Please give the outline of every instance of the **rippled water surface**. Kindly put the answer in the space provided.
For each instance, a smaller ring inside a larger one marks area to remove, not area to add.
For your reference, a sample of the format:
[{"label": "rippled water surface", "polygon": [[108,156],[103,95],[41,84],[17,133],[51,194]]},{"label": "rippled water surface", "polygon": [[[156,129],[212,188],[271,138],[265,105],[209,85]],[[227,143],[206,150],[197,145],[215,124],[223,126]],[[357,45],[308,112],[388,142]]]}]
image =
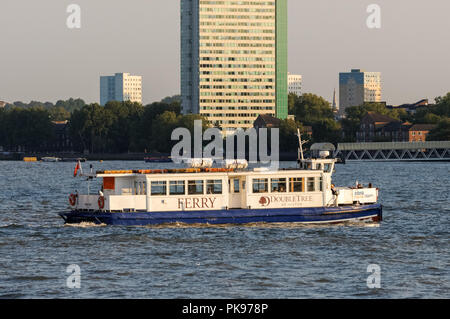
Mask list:
[{"label": "rippled water surface", "polygon": [[[189,227],[178,225],[154,227],[65,226],[56,212],[67,209],[67,196],[76,189],[84,193],[85,187],[79,178],[72,178],[74,163],[42,163],[0,162],[0,298],[266,298],[450,298],[450,247],[449,243],[450,215],[450,163],[358,163],[338,166],[333,180],[337,186],[353,185],[356,180],[366,184],[370,182],[381,189],[381,201],[384,206],[384,221],[380,224],[355,224],[331,226],[267,225],[209,227],[205,226]],[[150,164],[138,162],[94,162],[94,169],[122,169],[149,168]],[[75,263],[81,268],[81,289],[70,289],[66,287],[67,267]],[[367,284],[367,266],[375,263],[381,267],[381,289],[368,289]],[[283,163],[287,168],[296,163]]]}]

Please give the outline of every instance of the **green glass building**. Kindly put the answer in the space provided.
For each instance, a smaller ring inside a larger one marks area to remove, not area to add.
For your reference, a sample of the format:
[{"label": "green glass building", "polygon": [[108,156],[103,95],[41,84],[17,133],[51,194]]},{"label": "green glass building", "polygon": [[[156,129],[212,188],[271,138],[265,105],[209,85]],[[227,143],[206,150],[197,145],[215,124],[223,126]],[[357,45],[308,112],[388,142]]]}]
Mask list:
[{"label": "green glass building", "polygon": [[288,36],[287,13],[287,0],[277,0],[276,3],[276,54],[276,68],[277,72],[276,79],[277,83],[276,87],[277,105],[277,109],[276,116],[281,119],[286,119],[288,116]]},{"label": "green glass building", "polygon": [[212,123],[230,131],[240,128],[252,128],[254,120],[261,114],[270,114],[283,120],[288,116],[287,52],[287,0],[253,0],[249,1],[223,0],[181,0],[181,73],[182,113],[200,114],[208,118]]}]

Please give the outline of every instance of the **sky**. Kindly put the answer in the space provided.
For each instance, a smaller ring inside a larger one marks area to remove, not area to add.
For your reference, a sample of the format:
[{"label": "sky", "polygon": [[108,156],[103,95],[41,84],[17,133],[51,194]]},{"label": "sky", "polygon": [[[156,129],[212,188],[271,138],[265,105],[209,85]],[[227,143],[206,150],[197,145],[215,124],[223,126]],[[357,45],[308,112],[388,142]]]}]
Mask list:
[{"label": "sky", "polygon": [[[0,100],[10,102],[19,101],[28,102],[32,100],[55,102],[60,99],[81,98],[90,103],[99,102],[99,76],[125,72],[143,76],[143,103],[147,104],[180,93],[180,1],[174,0],[0,0]],[[289,0],[289,72],[303,75],[304,92],[319,94],[331,102],[334,88],[338,91],[339,72],[345,72],[355,68],[382,73],[383,100],[395,105],[415,102],[426,97],[432,101],[450,91],[450,0]],[[81,29],[69,29],[65,23],[69,15],[66,11],[69,4],[78,4],[81,9]],[[377,4],[381,9],[381,29],[369,29],[366,22],[371,13],[366,12],[370,4]]]}]

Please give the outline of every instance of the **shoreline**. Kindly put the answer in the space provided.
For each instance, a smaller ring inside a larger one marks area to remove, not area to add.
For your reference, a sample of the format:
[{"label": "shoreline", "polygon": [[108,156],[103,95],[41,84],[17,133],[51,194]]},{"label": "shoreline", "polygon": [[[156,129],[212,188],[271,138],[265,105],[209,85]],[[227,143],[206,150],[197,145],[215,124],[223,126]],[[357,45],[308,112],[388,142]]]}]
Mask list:
[{"label": "shoreline", "polygon": [[[46,153],[8,152],[0,153],[0,161],[23,161],[24,157],[36,157],[38,162],[44,157],[54,157],[66,159],[70,160],[74,160],[79,158],[83,158],[89,161],[144,161],[144,158],[149,157],[156,157],[169,156],[169,154],[136,153],[132,153],[96,154],[89,154],[67,153],[50,152]],[[298,156],[296,152],[291,152],[289,153],[280,153],[279,161],[297,161],[297,156]]]}]

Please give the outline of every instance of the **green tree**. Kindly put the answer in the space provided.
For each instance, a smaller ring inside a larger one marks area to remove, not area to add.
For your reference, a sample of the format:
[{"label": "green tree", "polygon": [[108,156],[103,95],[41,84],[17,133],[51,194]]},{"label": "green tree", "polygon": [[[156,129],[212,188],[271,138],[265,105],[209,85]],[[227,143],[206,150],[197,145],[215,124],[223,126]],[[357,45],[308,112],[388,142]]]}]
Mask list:
[{"label": "green tree", "polygon": [[141,118],[144,108],[141,104],[127,101],[128,102],[121,102],[114,101],[106,103],[105,107],[105,112],[110,117],[111,121],[106,138],[108,147],[111,152],[123,153],[131,151],[134,147],[133,140],[135,136],[132,132],[136,130],[140,117]]},{"label": "green tree", "polygon": [[55,105],[57,107],[62,107],[67,111],[71,113],[72,112],[80,109],[86,105],[85,101],[79,98],[75,99],[71,98],[70,99],[63,101],[65,100],[58,100]]},{"label": "green tree", "polygon": [[7,133],[6,128],[7,118],[6,111],[4,108],[0,108],[0,147],[6,147],[6,139],[8,132]]},{"label": "green tree", "polygon": [[6,110],[2,110],[0,118],[1,124],[1,143],[6,149],[13,150],[17,150],[21,148],[28,151],[37,151],[44,150],[54,137],[54,133],[53,128],[48,111],[41,107],[35,107],[26,109],[14,107],[12,109]]},{"label": "green tree", "polygon": [[48,109],[50,116],[51,120],[54,121],[62,121],[69,120],[71,115],[69,111],[62,107],[55,106]]},{"label": "green tree", "polygon": [[330,103],[323,98],[319,96],[312,94],[306,93],[299,97],[291,94],[289,101],[290,105],[290,114],[294,115],[297,121],[299,121],[307,125],[312,125],[325,119],[334,120],[334,114]]},{"label": "green tree", "polygon": [[172,132],[177,128],[187,128],[191,134],[192,142],[193,144],[194,132],[194,122],[197,120],[202,120],[202,130],[203,132],[210,127],[210,123],[206,119],[199,115],[192,114],[184,115],[178,115],[172,111],[167,111],[159,115],[153,120],[152,126],[151,149],[164,153],[170,153],[176,141],[171,141]]},{"label": "green tree", "polygon": [[162,99],[160,103],[171,105],[177,105],[181,106],[181,95],[173,95],[175,96],[170,96],[163,99]]},{"label": "green tree", "polygon": [[[300,129],[301,132],[303,132],[303,125],[299,122],[290,119],[286,119],[281,121],[279,129],[280,142],[279,146],[281,152],[292,152],[298,149],[299,145],[298,134],[297,130]],[[307,140],[309,137],[305,135],[301,135],[303,140]]]},{"label": "green tree", "polygon": [[139,118],[135,124],[135,128],[132,132],[132,149],[139,152],[148,151],[146,152],[152,151],[155,145],[152,141],[154,137],[154,133],[153,124],[155,119],[160,115],[166,112],[173,112],[177,117],[180,113],[180,106],[175,103],[171,104],[157,102],[148,105],[144,107],[141,114]]},{"label": "green tree", "polygon": [[436,107],[434,111],[437,115],[445,117],[450,117],[450,92],[443,97],[438,97],[435,99],[436,105]]},{"label": "green tree", "polygon": [[76,110],[72,115],[70,122],[70,133],[72,138],[79,147],[82,146],[84,150],[89,149],[91,153],[102,152],[108,151],[108,147],[107,135],[110,127],[113,122],[112,114],[103,107],[97,104],[85,105],[81,110]]},{"label": "green tree", "polygon": [[450,118],[443,118],[438,124],[436,128],[431,131],[430,132],[427,137],[428,142],[429,141],[450,141]]},{"label": "green tree", "polygon": [[342,142],[344,142],[351,143],[356,142],[356,135],[359,130],[361,124],[359,119],[355,118],[344,118],[340,120],[341,128],[342,126],[343,137]]},{"label": "green tree", "polygon": [[373,112],[391,117],[395,119],[399,119],[400,115],[400,111],[392,110],[386,108],[385,104],[381,103],[367,102],[360,106],[355,106],[346,108],[346,115],[347,119],[358,120],[356,121],[361,121],[364,116],[369,112]]},{"label": "green tree", "polygon": [[179,121],[175,112],[167,111],[159,115],[153,120],[151,128],[152,130],[150,136],[147,136],[151,149],[164,153],[169,153],[171,149],[173,144],[171,141],[171,134],[174,129],[178,127]]},{"label": "green tree", "polygon": [[319,121],[313,124],[313,142],[317,143],[324,142],[328,142],[336,144],[340,142],[342,138],[342,128],[340,124],[334,120],[329,118],[324,119]]}]

